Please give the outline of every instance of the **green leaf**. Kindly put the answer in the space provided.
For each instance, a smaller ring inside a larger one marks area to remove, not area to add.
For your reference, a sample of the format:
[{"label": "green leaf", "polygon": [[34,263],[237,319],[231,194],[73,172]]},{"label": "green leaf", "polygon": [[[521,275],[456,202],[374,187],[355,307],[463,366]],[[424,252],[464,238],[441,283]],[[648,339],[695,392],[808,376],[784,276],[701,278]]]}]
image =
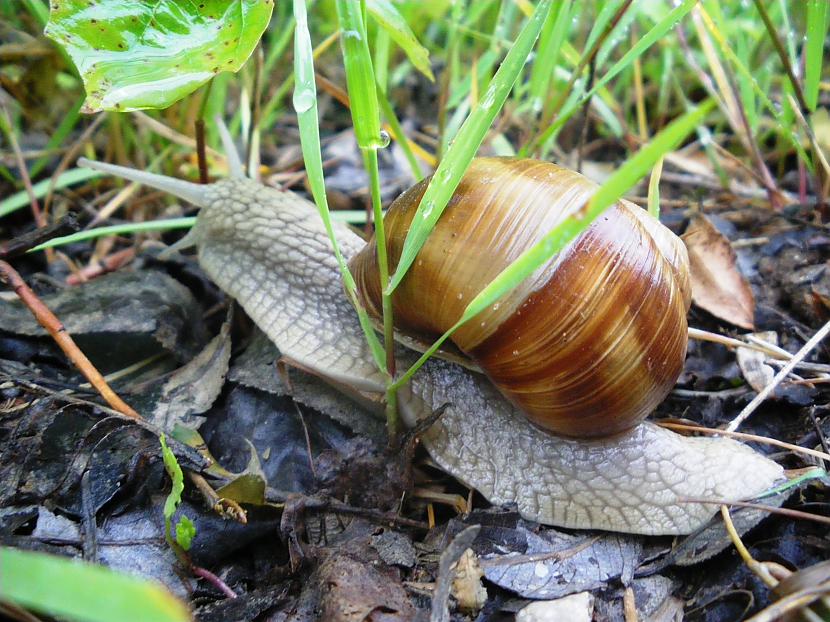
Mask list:
[{"label": "green leaf", "polygon": [[161,434],[160,441],[165,468],[172,481],[172,488],[165,501],[164,512],[165,521],[171,519],[178,505],[181,501],[181,494],[184,488],[183,473],[173,453],[166,444],[165,434]]},{"label": "green leaf", "polygon": [[485,137],[490,126],[502,107],[509,93],[526,63],[551,7],[551,0],[542,0],[526,23],[489,85],[477,107],[465,121],[446,153],[434,175],[422,199],[404,243],[398,266],[385,293],[390,294],[400,283],[432,230]]},{"label": "green leaf", "polygon": [[163,0],[124,2],[120,0],[53,0],[45,34],[66,48],[82,77],[88,95],[83,112],[106,110],[124,111],[166,107],[192,92],[219,72],[237,72],[251,54],[270,20],[275,0],[189,0]]},{"label": "green leaf", "polygon": [[129,620],[133,622],[185,622],[192,619],[185,605],[157,583],[114,572],[103,567],[65,558],[8,548],[0,548],[0,601],[9,602],[47,615],[86,622],[111,622],[115,620]]},{"label": "green leaf", "polygon": [[417,69],[433,82],[434,77],[429,64],[429,54],[426,48],[420,44],[404,18],[400,14],[394,5],[388,0],[367,0],[367,10],[377,22],[403,50],[413,65]]},{"label": "green leaf", "polygon": [[[171,532],[172,528],[172,518],[181,502],[181,494],[184,488],[183,473],[173,453],[166,444],[165,434],[161,434],[160,441],[165,468],[172,481],[172,488],[165,501],[163,513],[165,525],[165,538],[180,559],[186,558],[183,552],[189,549],[196,534],[195,524],[186,516],[182,514],[175,526],[175,540],[173,540]],[[177,551],[177,546],[182,549]]]},{"label": "green leaf", "polygon": [[183,550],[188,551],[192,545],[192,541],[196,534],[196,529],[194,524],[188,517],[183,515],[177,523],[175,527],[176,541]]}]

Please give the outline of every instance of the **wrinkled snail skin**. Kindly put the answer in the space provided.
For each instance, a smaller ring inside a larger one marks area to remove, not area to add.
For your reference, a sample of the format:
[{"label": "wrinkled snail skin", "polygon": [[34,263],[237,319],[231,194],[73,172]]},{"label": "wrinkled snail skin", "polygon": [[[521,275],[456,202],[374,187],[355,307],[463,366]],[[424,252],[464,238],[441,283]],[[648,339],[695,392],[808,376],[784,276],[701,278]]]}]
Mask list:
[{"label": "wrinkled snail skin", "polygon": [[[447,402],[450,406],[422,438],[426,449],[440,466],[494,503],[515,503],[524,517],[557,526],[647,534],[683,534],[693,531],[712,516],[717,506],[685,502],[687,498],[740,499],[759,494],[781,478],[782,468],[744,445],[725,438],[685,438],[644,421],[626,434],[595,440],[574,440],[557,437],[528,422],[515,406],[501,396],[483,376],[446,361],[429,360],[399,397],[402,415],[409,425]],[[188,241],[197,245],[200,264],[217,285],[238,301],[253,320],[289,359],[346,391],[364,394],[383,391],[383,378],[374,365],[354,312],[343,295],[340,277],[325,230],[313,204],[289,192],[280,192],[244,179],[230,179],[205,187],[100,163],[88,163],[98,169],[175,193],[202,207]],[[347,259],[356,255],[365,243],[345,226],[335,225],[337,238]],[[412,352],[397,350],[402,368],[414,359]]]},{"label": "wrinkled snail skin", "polygon": [[[532,277],[455,332],[450,339],[484,371],[499,390],[540,427],[571,437],[603,437],[629,430],[651,413],[670,391],[683,368],[687,342],[686,316],[690,302],[688,262],[683,242],[643,210],[629,203],[613,206],[559,255],[542,267]],[[546,162],[509,158],[480,158],[473,161],[445,211],[393,297],[395,326],[429,343],[453,326],[469,303],[492,279],[566,217],[577,214],[597,189],[596,185],[577,173]],[[428,185],[429,178],[403,194],[390,206],[385,221],[390,266],[396,266],[415,212]],[[364,305],[377,317],[381,306],[375,239],[350,262]]]}]

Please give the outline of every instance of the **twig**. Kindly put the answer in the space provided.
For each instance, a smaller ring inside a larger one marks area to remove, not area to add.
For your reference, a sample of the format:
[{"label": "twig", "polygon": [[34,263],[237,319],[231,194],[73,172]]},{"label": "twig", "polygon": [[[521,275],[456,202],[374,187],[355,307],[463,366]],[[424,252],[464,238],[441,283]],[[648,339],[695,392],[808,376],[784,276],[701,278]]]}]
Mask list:
[{"label": "twig", "polygon": [[625,589],[623,598],[624,612],[624,616],[625,622],[637,622],[639,618],[636,606],[636,601],[634,592],[632,586],[627,586]]},{"label": "twig", "polygon": [[75,273],[67,276],[66,281],[67,285],[77,285],[107,273],[117,270],[132,260],[136,254],[136,248],[131,246],[111,254],[103,258],[99,261],[91,265],[86,266]]},{"label": "twig", "polygon": [[793,370],[799,362],[809,354],[830,332],[830,322],[827,322],[792,358],[775,376],[770,384],[769,384],[731,421],[726,430],[731,432],[736,430],[775,389]]},{"label": "twig", "polygon": [[44,215],[48,213],[51,204],[58,178],[69,166],[74,160],[83,145],[92,135],[107,116],[104,114],[100,114],[94,120],[73,143],[61,158],[51,177],[45,198],[43,207]]},{"label": "twig", "polygon": [[2,106],[3,119],[2,120],[7,132],[8,139],[14,153],[21,178],[30,200],[30,204],[34,220],[39,228],[45,227],[47,224],[34,191],[25,161],[12,125],[11,119],[5,106]]},{"label": "twig", "polygon": [[202,475],[191,470],[187,471],[190,480],[196,487],[209,507],[218,514],[224,518],[230,518],[241,524],[247,524],[247,512],[234,500],[221,497],[218,494]]},{"label": "twig", "polygon": [[5,261],[0,260],[0,280],[8,284],[32,313],[39,323],[52,337],[69,359],[86,378],[110,406],[122,414],[137,420],[141,419],[140,415],[120,398],[109,386],[103,377],[84,354],[77,346],[60,321],[26,284],[14,268]]},{"label": "twig", "polygon": [[203,184],[208,184],[209,180],[206,153],[205,134],[205,124],[204,119],[200,118],[195,121],[196,151],[199,171],[200,183]]},{"label": "twig", "polygon": [[732,522],[727,505],[721,505],[721,512],[727,532],[733,544],[746,565],[758,577],[770,588],[774,588],[779,582],[773,577],[772,577],[768,569],[762,564],[753,558],[743,543]]},{"label": "twig", "polygon": [[75,214],[69,213],[59,221],[48,226],[32,230],[2,244],[0,244],[0,259],[10,259],[22,255],[30,249],[44,242],[56,237],[73,233],[79,229],[79,225]]},{"label": "twig", "polygon": [[830,454],[807,448],[802,447],[772,438],[746,433],[724,430],[715,429],[699,426],[685,424],[656,421],[659,426],[678,431],[682,431],[697,432],[711,435],[722,436],[743,440],[757,442],[786,449],[795,453],[799,453],[823,460],[830,460]]},{"label": "twig", "polygon": [[[160,136],[189,149],[196,149],[196,140],[178,132],[157,120],[140,111],[135,111],[131,113],[138,124],[146,128]],[[206,147],[206,153],[219,161],[226,162],[225,156],[211,147]]]},{"label": "twig", "polygon": [[724,499],[710,498],[712,499],[689,497],[684,497],[678,500],[684,503],[691,503],[726,506],[727,505],[765,511],[774,514],[785,516],[796,519],[808,520],[828,525],[830,525],[830,517],[805,512],[786,508],[774,507],[758,503],[746,502]]},{"label": "twig", "polygon": [[237,594],[223,581],[213,573],[202,567],[194,565],[191,565],[191,572],[195,575],[206,580],[215,587],[227,597],[233,599],[237,598]]},{"label": "twig", "polygon": [[[806,606],[823,597],[830,593],[830,582],[826,581],[816,585],[804,588],[786,596],[771,604],[762,611],[747,619],[746,622],[772,622],[783,619],[790,619],[785,617],[787,613]],[[807,620],[827,620],[817,615],[809,618],[803,617]]]},{"label": "twig", "polygon": [[[303,501],[305,511],[318,512],[323,511],[360,516],[381,523],[391,523],[413,528],[426,530],[430,528],[428,524],[423,522],[374,509],[355,507],[333,498],[325,496],[304,496]],[[266,491],[266,501],[273,503],[284,503],[292,493],[287,493],[268,487]]]},{"label": "twig", "polygon": [[450,591],[455,573],[452,567],[472,544],[481,529],[480,525],[474,525],[466,528],[458,534],[454,538],[440,555],[438,575],[436,579],[436,587],[432,597],[430,622],[449,622],[448,600],[450,595]]}]

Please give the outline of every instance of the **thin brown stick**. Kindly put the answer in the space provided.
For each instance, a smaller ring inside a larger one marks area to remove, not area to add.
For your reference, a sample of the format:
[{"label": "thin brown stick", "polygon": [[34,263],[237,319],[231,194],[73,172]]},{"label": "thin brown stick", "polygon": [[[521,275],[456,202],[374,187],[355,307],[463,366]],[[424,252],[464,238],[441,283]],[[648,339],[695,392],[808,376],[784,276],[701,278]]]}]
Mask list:
[{"label": "thin brown stick", "polygon": [[236,599],[238,596],[225,582],[212,572],[200,566],[195,565],[191,565],[191,572],[197,576],[204,579],[228,598],[232,599]]},{"label": "thin brown stick", "polygon": [[778,33],[763,3],[759,0],[753,0],[756,8],[760,14],[768,33],[770,39],[786,72],[798,100],[799,105],[803,111],[809,110],[800,82],[795,75],[791,62]]},{"label": "thin brown stick", "polygon": [[0,280],[8,284],[32,313],[39,323],[51,336],[73,364],[87,379],[111,407],[124,415],[137,420],[141,419],[140,415],[128,405],[111,389],[106,381],[81,350],[77,346],[60,321],[25,283],[22,278],[12,266],[4,261],[0,260]]},{"label": "thin brown stick", "polygon": [[659,426],[678,431],[682,431],[697,432],[705,434],[729,437],[748,441],[752,441],[783,448],[791,451],[795,453],[799,453],[823,460],[830,460],[830,455],[823,452],[799,446],[772,438],[746,433],[716,429],[699,426],[678,423],[664,422],[656,422]]},{"label": "thin brown stick", "polygon": [[208,184],[209,180],[206,154],[205,131],[205,124],[204,119],[200,118],[195,121],[196,150],[199,172],[200,184]]},{"label": "thin brown stick", "polygon": [[70,165],[75,159],[81,148],[91,137],[106,117],[106,114],[100,114],[82,133],[73,143],[70,147],[63,155],[51,177],[45,198],[43,207],[44,215],[49,213],[49,209],[51,204],[58,178]]},{"label": "thin brown stick", "polygon": [[3,120],[5,126],[7,130],[7,137],[14,153],[21,178],[30,200],[30,204],[34,220],[38,227],[45,227],[47,223],[34,192],[31,181],[25,161],[12,125],[11,119],[5,106],[2,106]]},{"label": "thin brown stick", "polygon": [[762,510],[774,514],[785,516],[796,519],[808,520],[830,525],[830,517],[810,513],[786,508],[775,507],[757,503],[737,501],[733,500],[712,498],[712,499],[689,497],[683,497],[678,500],[684,503],[693,503],[724,506],[726,505],[731,506]]},{"label": "thin brown stick", "polygon": [[136,248],[131,246],[111,254],[103,258],[96,263],[85,267],[76,273],[69,275],[66,279],[66,284],[74,286],[110,272],[117,270],[132,260],[136,254]]}]

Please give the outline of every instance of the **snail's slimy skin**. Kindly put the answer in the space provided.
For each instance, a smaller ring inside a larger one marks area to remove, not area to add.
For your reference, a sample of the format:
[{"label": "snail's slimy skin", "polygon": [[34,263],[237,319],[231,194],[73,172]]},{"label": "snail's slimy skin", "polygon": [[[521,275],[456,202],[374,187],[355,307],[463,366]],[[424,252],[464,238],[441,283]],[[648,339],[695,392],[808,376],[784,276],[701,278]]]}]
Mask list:
[{"label": "snail's slimy skin", "polygon": [[[557,438],[534,427],[481,376],[441,360],[430,360],[399,398],[403,415],[409,425],[444,404],[450,405],[422,439],[433,458],[448,472],[480,492],[493,503],[516,503],[522,516],[550,525],[646,534],[684,534],[693,531],[712,516],[717,506],[683,501],[688,498],[748,499],[771,487],[783,474],[780,466],[741,444],[725,438],[686,438],[646,422],[624,436],[590,442]],[[376,369],[351,306],[346,301],[330,243],[314,205],[292,193],[273,190],[246,179],[229,179],[205,187],[181,182],[173,189],[170,180],[96,164],[98,168],[177,193],[203,207],[188,240],[197,245],[200,264],[217,285],[238,301],[287,358],[339,386],[362,392],[383,392],[383,378]],[[363,241],[344,226],[336,226],[336,235],[347,260],[363,246]],[[402,351],[399,364],[404,367],[413,357]]]}]

